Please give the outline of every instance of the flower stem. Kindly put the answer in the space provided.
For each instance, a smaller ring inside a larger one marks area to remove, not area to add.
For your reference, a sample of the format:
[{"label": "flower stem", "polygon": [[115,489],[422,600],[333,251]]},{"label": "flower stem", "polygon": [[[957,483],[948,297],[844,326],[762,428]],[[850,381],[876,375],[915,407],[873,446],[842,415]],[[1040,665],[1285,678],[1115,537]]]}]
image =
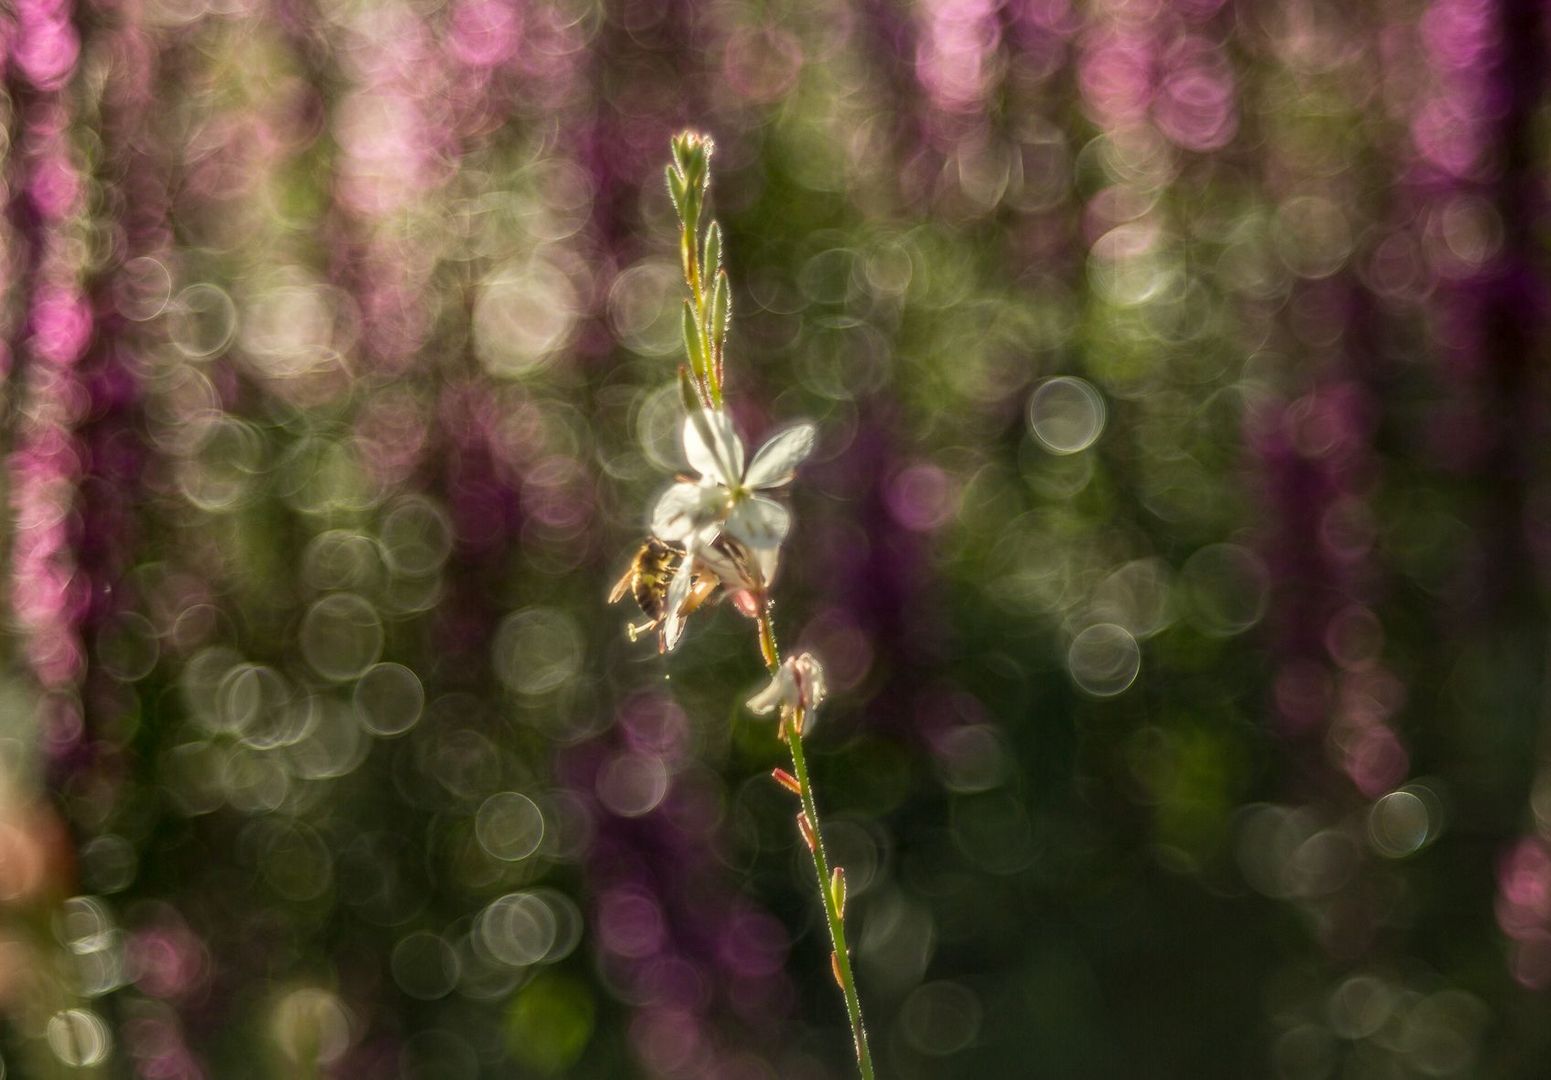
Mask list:
[{"label": "flower stem", "polygon": [[[681,267],[689,293],[682,310],[682,330],[688,367],[680,367],[680,392],[691,423],[699,425],[702,441],[716,453],[717,440],[712,437],[700,407],[717,411],[723,404],[722,365],[732,301],[722,260],[721,228],[714,220],[707,223],[702,237],[702,211],[709,184],[709,163],[714,143],[701,134],[686,130],[672,140],[673,161],[667,168],[668,190],[681,224],[680,245]],[[780,731],[790,747],[795,777],[776,769],[775,779],[798,794],[803,808],[797,822],[812,855],[832,945],[832,970],[845,998],[861,1080],[874,1080],[874,1071],[843,926],[844,880],[839,869],[832,875],[823,841],[818,811],[802,745],[804,705],[783,708]],[[767,592],[763,587],[757,589],[759,649],[772,678],[778,678],[782,666]],[[722,462],[721,467],[730,480],[735,472]]]},{"label": "flower stem", "polygon": [[[803,811],[812,832],[805,835],[809,844],[833,949],[833,967],[843,995],[852,1032],[858,1068],[862,1080],[874,1080],[874,1070],[846,938],[840,897],[834,887],[813,787],[807,765],[802,741],[804,716],[800,704],[783,722]],[[775,637],[771,612],[768,605],[758,621],[761,652],[772,675],[780,668],[780,656]]]}]

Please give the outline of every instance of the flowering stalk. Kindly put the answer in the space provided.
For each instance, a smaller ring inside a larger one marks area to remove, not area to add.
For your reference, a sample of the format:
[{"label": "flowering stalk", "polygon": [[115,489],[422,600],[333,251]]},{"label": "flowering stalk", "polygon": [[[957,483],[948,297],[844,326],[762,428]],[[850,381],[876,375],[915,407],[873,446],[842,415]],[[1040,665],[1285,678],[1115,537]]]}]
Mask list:
[{"label": "flowering stalk", "polygon": [[817,429],[802,423],[776,434],[745,463],[745,448],[724,409],[724,348],[731,310],[729,282],[721,264],[721,231],[713,220],[701,231],[701,219],[709,183],[710,139],[685,132],[672,141],[673,161],[667,170],[668,188],[682,225],[681,264],[690,295],[682,311],[687,364],[679,372],[686,417],[682,431],[685,454],[698,479],[682,478],[659,498],[651,515],[652,536],[614,592],[615,600],[631,592],[659,632],[660,650],[671,651],[681,640],[686,620],[697,610],[724,598],[755,623],[759,650],[771,683],[747,703],[756,714],[779,713],[778,733],[790,749],[793,773],[775,769],[772,778],[799,798],[798,828],[811,854],[832,944],[831,967],[845,1000],[861,1078],[872,1080],[874,1072],[844,930],[844,871],[831,867],[823,843],[816,799],[803,748],[804,728],[826,693],[822,667],[810,653],[782,659],[775,637],[770,589],[790,522],[790,512],[771,496],[793,480],[797,467],[813,450]]},{"label": "flowering stalk", "polygon": [[[799,827],[810,850],[832,944],[831,962],[834,976],[843,993],[854,1042],[860,1075],[866,1080],[872,1080],[874,1072],[846,938],[843,919],[846,890],[843,868],[836,866],[831,870],[823,839],[815,794],[806,762],[802,739],[808,706],[803,703],[804,694],[799,692],[795,706],[783,709],[781,736],[788,744],[793,764],[793,775],[779,774],[776,780],[789,790],[794,786],[803,808],[799,816]],[[761,650],[773,679],[779,683],[783,669],[771,619],[771,607],[767,606],[758,621]],[[806,653],[796,659],[808,658]]]}]

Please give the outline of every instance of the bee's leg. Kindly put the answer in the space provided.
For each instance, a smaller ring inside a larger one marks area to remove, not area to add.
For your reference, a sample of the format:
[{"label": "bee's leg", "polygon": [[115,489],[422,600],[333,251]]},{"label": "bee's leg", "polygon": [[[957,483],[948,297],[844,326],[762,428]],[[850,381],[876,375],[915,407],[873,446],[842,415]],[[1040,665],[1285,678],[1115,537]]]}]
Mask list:
[{"label": "bee's leg", "polygon": [[627,625],[626,630],[629,639],[632,643],[639,640],[640,636],[656,628],[661,620],[651,620],[638,624],[631,624]]}]

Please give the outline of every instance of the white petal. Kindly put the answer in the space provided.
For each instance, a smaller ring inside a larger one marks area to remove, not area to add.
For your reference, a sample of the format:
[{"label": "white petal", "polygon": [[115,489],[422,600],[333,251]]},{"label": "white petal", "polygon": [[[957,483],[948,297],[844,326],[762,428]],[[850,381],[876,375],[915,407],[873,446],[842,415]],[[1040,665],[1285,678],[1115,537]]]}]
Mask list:
[{"label": "white petal", "polygon": [[704,514],[705,492],[701,485],[686,483],[676,483],[660,497],[653,510],[651,521],[651,532],[660,539],[672,543],[679,543],[701,526]]},{"label": "white petal", "polygon": [[732,487],[741,483],[744,461],[743,446],[727,415],[723,411],[701,410],[685,418],[683,433],[683,444],[688,462],[699,474],[716,480],[725,486]]},{"label": "white petal", "polygon": [[759,496],[753,496],[738,503],[733,509],[726,522],[726,531],[756,553],[778,547],[790,528],[790,513],[785,507],[770,499]]},{"label": "white petal", "polygon": [[764,549],[759,549],[754,552],[755,568],[759,576],[761,585],[768,589],[774,582],[780,554],[780,545]]},{"label": "white petal", "polygon": [[765,688],[748,700],[746,704],[749,709],[759,715],[766,715],[785,705],[789,705],[795,698],[795,689],[787,668],[783,665]]},{"label": "white petal", "polygon": [[667,609],[671,612],[676,612],[683,606],[688,597],[693,580],[696,559],[687,556],[680,561],[671,580],[666,600]]},{"label": "white petal", "polygon": [[719,546],[707,543],[699,552],[697,557],[702,568],[707,569],[725,584],[734,589],[747,587],[748,583],[736,560]]},{"label": "white petal", "polygon": [[757,489],[778,487],[789,483],[794,476],[796,467],[811,454],[816,442],[817,430],[813,424],[804,423],[783,431],[765,443],[755,455],[744,478],[746,486]]},{"label": "white petal", "polygon": [[729,591],[751,590],[756,592],[766,588],[772,583],[780,549],[779,545],[764,549],[751,549],[743,542],[729,535],[721,538],[720,542],[703,550],[700,557],[700,566],[713,572]]},{"label": "white petal", "polygon": [[666,618],[661,633],[661,652],[670,652],[674,650],[682,638],[685,623],[685,619],[676,613],[670,613]]},{"label": "white petal", "polygon": [[822,667],[817,659],[810,653],[804,652],[788,663],[792,665],[794,680],[798,688],[799,696],[805,708],[811,712],[827,698],[827,683]]},{"label": "white petal", "polygon": [[663,630],[664,651],[671,651],[675,648],[682,636],[685,620],[681,610],[688,598],[693,579],[695,558],[686,556],[680,563],[670,583],[666,601],[666,614]]},{"label": "white petal", "polygon": [[746,702],[748,708],[753,712],[759,715],[767,715],[776,709],[781,703],[781,695],[779,685],[773,681]]}]

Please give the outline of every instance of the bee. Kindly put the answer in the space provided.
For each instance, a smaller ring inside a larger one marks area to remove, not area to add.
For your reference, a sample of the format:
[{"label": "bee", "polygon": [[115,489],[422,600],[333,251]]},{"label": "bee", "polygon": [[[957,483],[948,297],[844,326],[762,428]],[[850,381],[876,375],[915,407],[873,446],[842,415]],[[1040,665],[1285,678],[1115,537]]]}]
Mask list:
[{"label": "bee", "polygon": [[[618,603],[629,592],[647,619],[644,623],[627,625],[627,633],[632,641],[655,629],[659,631],[659,651],[666,651],[666,642],[662,635],[662,629],[668,616],[667,599],[671,582],[685,556],[684,549],[650,536],[632,558],[629,566],[613,587],[609,596],[609,603]],[[696,573],[681,611],[685,617],[718,594],[722,585],[712,575]]]}]

